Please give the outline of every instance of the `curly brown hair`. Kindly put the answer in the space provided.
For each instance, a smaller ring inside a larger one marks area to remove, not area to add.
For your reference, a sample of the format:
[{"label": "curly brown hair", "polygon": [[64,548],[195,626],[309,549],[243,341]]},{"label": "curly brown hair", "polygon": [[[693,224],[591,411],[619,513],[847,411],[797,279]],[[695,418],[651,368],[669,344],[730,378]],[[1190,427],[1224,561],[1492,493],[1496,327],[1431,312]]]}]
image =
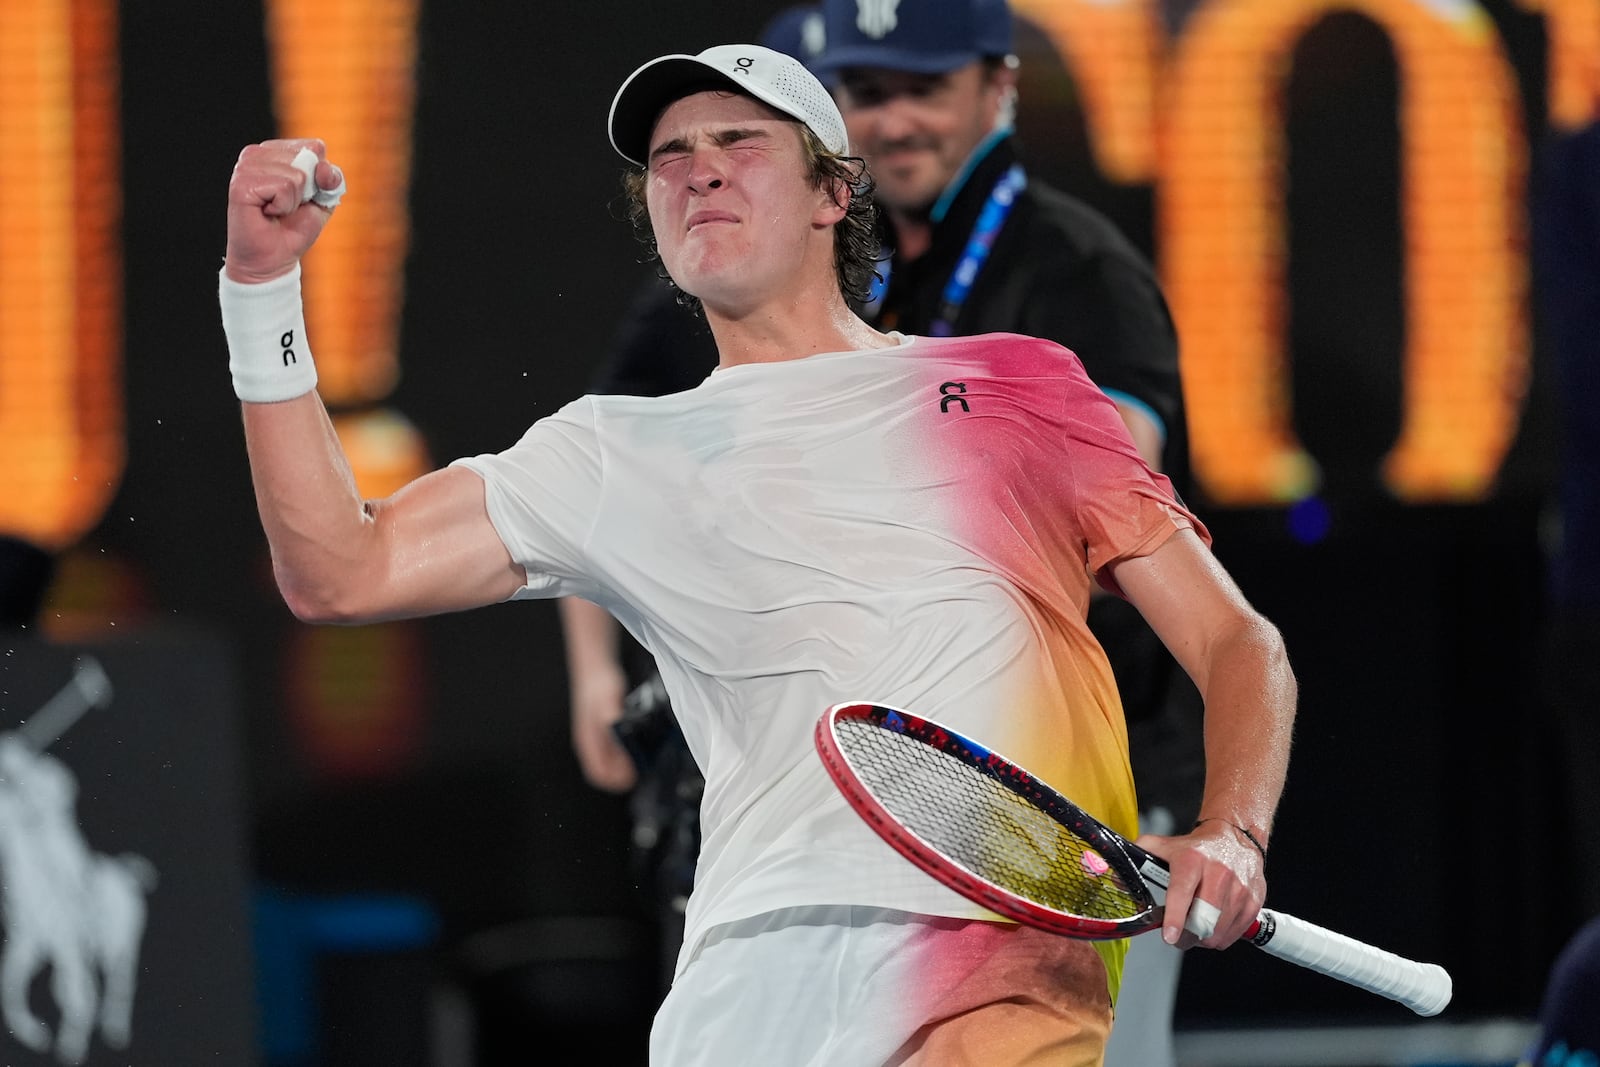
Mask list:
[{"label": "curly brown hair", "polygon": [[[835,225],[835,270],[842,294],[851,301],[863,300],[872,281],[880,254],[880,243],[877,231],[877,208],[873,197],[874,183],[862,158],[829,151],[810,128],[799,122],[807,177],[816,189],[827,189],[837,205],[841,188],[849,190],[845,216]],[[622,178],[625,217],[632,226],[636,237],[647,251],[647,259],[657,260],[657,273],[677,288],[661,263],[645,197],[646,168],[631,168]],[[678,289],[678,302],[691,310],[702,310],[699,299]]]}]

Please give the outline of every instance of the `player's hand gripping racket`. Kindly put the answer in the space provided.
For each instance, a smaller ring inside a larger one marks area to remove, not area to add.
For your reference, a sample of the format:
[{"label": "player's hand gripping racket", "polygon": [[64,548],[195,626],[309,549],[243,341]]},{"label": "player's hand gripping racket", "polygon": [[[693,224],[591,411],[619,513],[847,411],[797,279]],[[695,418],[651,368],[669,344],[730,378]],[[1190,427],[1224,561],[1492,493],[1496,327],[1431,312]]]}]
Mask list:
[{"label": "player's hand gripping racket", "polygon": [[[829,708],[816,725],[815,743],[826,769],[849,803],[897,851],[950,888],[1008,918],[1070,937],[1094,940],[1127,937],[1160,927],[1169,872],[1166,863],[1105,826],[1020,767],[949,728],[898,709],[869,703],[842,703]],[[1252,944],[1277,957],[1400,1002],[1424,1017],[1438,1014],[1452,998],[1452,980],[1440,966],[1409,960],[1283,913],[1263,909],[1246,935]],[[1188,929],[1204,938],[1215,928],[1217,909],[1195,897],[1188,918]]]}]

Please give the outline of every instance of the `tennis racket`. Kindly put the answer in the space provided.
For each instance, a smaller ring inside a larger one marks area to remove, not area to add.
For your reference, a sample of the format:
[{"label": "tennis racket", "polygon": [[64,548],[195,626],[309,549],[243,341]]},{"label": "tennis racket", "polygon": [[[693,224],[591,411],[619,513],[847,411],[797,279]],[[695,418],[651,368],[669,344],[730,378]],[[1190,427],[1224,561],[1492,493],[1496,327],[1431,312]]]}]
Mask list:
[{"label": "tennis racket", "polygon": [[[1159,927],[1170,874],[1166,862],[1111,830],[1014,763],[945,726],[892,707],[856,702],[833,705],[820,718],[813,737],[825,768],[852,807],[897,851],[946,886],[1009,919],[1074,938],[1100,940],[1127,937]],[[1438,965],[1415,962],[1280,912],[1263,909],[1245,937],[1269,954],[1396,1001],[1427,1017],[1442,1011],[1453,995],[1451,977]],[[1192,902],[1186,928],[1200,937],[1210,936],[1220,912],[1197,896]]]}]

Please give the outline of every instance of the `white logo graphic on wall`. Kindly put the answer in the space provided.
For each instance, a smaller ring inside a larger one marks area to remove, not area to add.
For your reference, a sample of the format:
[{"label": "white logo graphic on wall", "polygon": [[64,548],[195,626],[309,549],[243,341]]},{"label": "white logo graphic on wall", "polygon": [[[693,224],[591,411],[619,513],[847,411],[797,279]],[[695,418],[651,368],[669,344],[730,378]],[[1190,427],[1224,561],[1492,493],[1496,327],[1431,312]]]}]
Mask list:
[{"label": "white logo graphic on wall", "polygon": [[[123,1049],[129,1045],[140,950],[146,923],[146,894],[155,886],[156,870],[144,857],[129,853],[111,856],[92,851],[76,821],[77,780],[68,765],[44,751],[88,711],[109,705],[112,688],[101,666],[90,657],[79,659],[71,682],[15,730],[0,732],[0,911],[6,939],[0,954],[0,1006],[7,1030],[23,1045],[66,1064],[84,1063],[96,1030],[107,1045]],[[54,1030],[31,1009],[30,988],[48,968],[47,989],[55,1002],[58,1021]]]},{"label": "white logo graphic on wall", "polygon": [[858,11],[856,24],[862,33],[873,39],[880,39],[893,31],[897,24],[897,9],[899,0],[858,0]]}]

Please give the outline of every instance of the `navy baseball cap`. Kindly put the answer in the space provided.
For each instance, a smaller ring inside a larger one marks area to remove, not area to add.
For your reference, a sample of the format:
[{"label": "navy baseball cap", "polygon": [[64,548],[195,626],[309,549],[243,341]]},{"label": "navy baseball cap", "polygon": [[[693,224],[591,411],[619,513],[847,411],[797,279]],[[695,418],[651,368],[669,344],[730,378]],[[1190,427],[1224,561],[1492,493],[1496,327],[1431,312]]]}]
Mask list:
[{"label": "navy baseball cap", "polygon": [[825,39],[823,52],[809,63],[817,75],[830,77],[847,68],[875,68],[927,74],[942,74],[985,58],[1012,54],[1012,14],[1005,0],[821,0]]},{"label": "navy baseball cap", "polygon": [[823,19],[819,3],[803,3],[786,7],[768,21],[761,32],[759,43],[765,47],[795,57],[809,66],[822,51],[825,39]]}]

